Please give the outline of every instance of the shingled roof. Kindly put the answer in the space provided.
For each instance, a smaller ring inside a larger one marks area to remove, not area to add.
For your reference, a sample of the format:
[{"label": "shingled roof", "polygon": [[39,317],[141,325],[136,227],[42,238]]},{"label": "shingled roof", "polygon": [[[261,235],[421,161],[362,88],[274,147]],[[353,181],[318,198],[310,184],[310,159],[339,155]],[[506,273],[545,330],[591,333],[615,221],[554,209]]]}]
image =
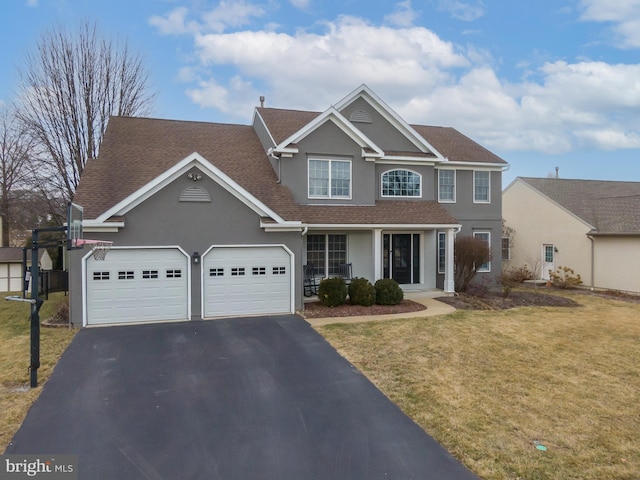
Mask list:
[{"label": "shingled roof", "polygon": [[[453,128],[445,127],[418,125],[410,125],[413,129],[450,161],[479,163],[506,164],[508,163],[504,160]],[[257,108],[257,110],[272,134],[274,141],[278,144],[301,129],[321,114],[320,112],[315,112],[269,108]],[[409,152],[385,152],[389,155],[400,154],[405,154]],[[413,156],[425,156],[416,153],[412,153]]]},{"label": "shingled roof", "polygon": [[[197,152],[284,219],[312,224],[457,224],[455,218],[436,202],[380,201],[372,206],[314,206],[297,204],[288,188],[280,184],[255,132],[251,126],[127,117],[111,117],[101,148],[99,158],[88,162],[75,195],[74,202],[84,206],[84,219],[95,219],[193,153]],[[288,122],[281,118],[282,127],[273,134],[281,135],[295,123],[304,125],[308,120],[307,112],[291,115]]]},{"label": "shingled roof", "polygon": [[518,177],[523,181],[593,227],[593,233],[605,235],[626,234],[640,235],[640,182],[630,182],[568,179]]}]

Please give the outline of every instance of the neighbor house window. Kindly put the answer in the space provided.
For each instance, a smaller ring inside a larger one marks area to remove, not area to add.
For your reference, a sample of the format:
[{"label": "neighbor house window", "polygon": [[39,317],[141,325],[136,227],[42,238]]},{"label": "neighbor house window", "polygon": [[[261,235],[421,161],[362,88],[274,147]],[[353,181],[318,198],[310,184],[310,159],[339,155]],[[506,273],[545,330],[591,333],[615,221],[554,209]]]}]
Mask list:
[{"label": "neighbor house window", "polygon": [[[474,238],[477,238],[486,242],[489,249],[491,248],[490,237],[490,232],[485,232],[477,231],[473,233]],[[491,262],[489,261],[478,267],[477,272],[490,272],[491,268]]]},{"label": "neighbor house window", "polygon": [[314,274],[320,276],[330,276],[339,274],[339,265],[347,262],[347,235],[343,234],[307,234],[307,264],[312,264],[314,269]]},{"label": "neighbor house window", "polygon": [[456,194],[455,190],[456,174],[455,170],[438,170],[438,198],[439,202],[450,202],[452,203],[456,201]]},{"label": "neighbor house window", "polygon": [[474,187],[474,203],[490,203],[490,171],[473,171]]},{"label": "neighbor house window", "polygon": [[308,164],[308,194],[309,198],[351,198],[351,162],[348,160],[331,160],[309,159]]},{"label": "neighbor house window", "polygon": [[394,170],[383,173],[382,177],[382,197],[421,197],[421,177],[420,175],[408,170]]}]

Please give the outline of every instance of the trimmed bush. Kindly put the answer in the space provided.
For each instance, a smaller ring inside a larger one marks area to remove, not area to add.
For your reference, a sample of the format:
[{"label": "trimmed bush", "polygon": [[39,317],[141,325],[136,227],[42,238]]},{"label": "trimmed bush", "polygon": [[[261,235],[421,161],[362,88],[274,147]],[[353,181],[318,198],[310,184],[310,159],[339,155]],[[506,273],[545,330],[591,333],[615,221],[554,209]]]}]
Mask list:
[{"label": "trimmed bush", "polygon": [[374,304],[376,299],[376,291],[374,286],[367,279],[356,277],[352,279],[352,280],[348,288],[348,293],[351,304],[366,306],[370,306]]},{"label": "trimmed bush", "polygon": [[380,279],[375,282],[376,299],[376,303],[380,305],[395,305],[401,303],[404,297],[403,291],[395,280],[391,279]]},{"label": "trimmed bush", "polygon": [[579,274],[576,275],[573,269],[565,266],[559,266],[555,272],[550,270],[549,272],[551,281],[554,286],[560,288],[566,289],[575,287],[583,283]]},{"label": "trimmed bush", "polygon": [[322,305],[332,307],[342,305],[345,303],[347,295],[347,288],[344,279],[340,277],[334,277],[332,278],[328,278],[321,280],[318,289],[318,297]]}]

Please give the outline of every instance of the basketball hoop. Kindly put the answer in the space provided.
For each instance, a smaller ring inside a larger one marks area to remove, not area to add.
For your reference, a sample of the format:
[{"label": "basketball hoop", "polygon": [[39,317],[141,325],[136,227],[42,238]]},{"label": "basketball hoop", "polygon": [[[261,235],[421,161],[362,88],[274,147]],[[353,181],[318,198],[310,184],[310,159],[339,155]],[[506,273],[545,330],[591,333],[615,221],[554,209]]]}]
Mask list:
[{"label": "basketball hoop", "polygon": [[86,244],[92,247],[92,252],[93,258],[97,261],[104,261],[113,243],[112,241],[99,240],[83,239],[77,239],[75,242],[75,246],[83,248]]}]

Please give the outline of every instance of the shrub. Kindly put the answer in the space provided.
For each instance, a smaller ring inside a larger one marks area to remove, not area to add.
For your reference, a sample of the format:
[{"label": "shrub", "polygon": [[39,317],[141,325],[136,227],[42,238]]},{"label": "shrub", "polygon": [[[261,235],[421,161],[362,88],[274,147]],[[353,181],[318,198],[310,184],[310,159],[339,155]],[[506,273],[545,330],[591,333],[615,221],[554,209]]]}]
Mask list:
[{"label": "shrub", "polygon": [[550,270],[550,280],[554,286],[565,289],[574,287],[579,285],[583,283],[579,274],[577,276],[572,268],[564,266],[559,266],[555,272]]},{"label": "shrub", "polygon": [[340,277],[324,278],[320,283],[318,289],[318,297],[321,304],[325,306],[333,307],[341,305],[345,303],[347,294],[347,288],[344,279]]},{"label": "shrub", "polygon": [[376,299],[376,289],[367,279],[357,277],[353,278],[348,288],[348,293],[351,303],[355,305],[370,306],[374,304]]},{"label": "shrub", "polygon": [[395,280],[391,279],[380,279],[376,281],[374,286],[376,294],[376,303],[380,305],[395,305],[401,303],[404,297],[403,291]]},{"label": "shrub", "polygon": [[455,291],[460,292],[465,292],[468,288],[479,267],[491,260],[491,254],[489,246],[485,240],[470,236],[459,236],[455,238],[454,253],[454,275]]},{"label": "shrub", "polygon": [[531,280],[534,276],[532,272],[526,264],[521,267],[514,267],[510,269],[503,272],[500,279],[515,283],[522,283],[526,280]]}]

